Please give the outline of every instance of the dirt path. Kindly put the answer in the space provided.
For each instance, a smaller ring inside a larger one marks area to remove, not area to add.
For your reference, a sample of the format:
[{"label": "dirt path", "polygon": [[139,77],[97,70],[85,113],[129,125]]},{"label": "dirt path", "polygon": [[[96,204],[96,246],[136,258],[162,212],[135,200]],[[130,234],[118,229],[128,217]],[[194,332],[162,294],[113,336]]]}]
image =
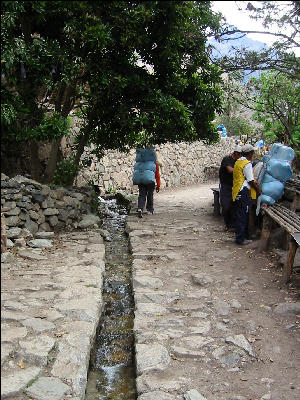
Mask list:
[{"label": "dirt path", "polygon": [[[213,217],[211,184],[164,191],[155,195],[155,215],[145,215],[139,221],[134,209],[128,219],[127,226],[134,258],[133,275],[136,308],[135,327],[137,370],[138,374],[137,385],[139,400],[164,400],[183,399],[183,394],[190,393],[188,399],[202,399],[201,395],[208,400],[295,400],[300,398],[300,363],[299,359],[300,335],[299,282],[290,288],[280,287],[279,278],[282,272],[272,252],[260,254],[256,250],[235,244],[233,233],[223,233],[222,217]],[[198,392],[190,392],[193,388]]]}]

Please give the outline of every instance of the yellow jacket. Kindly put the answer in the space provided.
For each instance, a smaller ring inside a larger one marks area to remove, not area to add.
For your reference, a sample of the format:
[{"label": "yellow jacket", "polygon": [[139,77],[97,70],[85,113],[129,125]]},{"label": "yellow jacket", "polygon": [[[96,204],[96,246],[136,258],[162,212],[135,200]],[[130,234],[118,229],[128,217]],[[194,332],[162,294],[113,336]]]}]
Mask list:
[{"label": "yellow jacket", "polygon": [[[243,173],[243,169],[250,161],[246,159],[244,160],[237,160],[234,166],[233,173],[233,179],[232,198],[234,202],[245,180],[245,177]],[[256,199],[256,193],[255,189],[251,187],[250,190],[250,195],[252,199]]]}]

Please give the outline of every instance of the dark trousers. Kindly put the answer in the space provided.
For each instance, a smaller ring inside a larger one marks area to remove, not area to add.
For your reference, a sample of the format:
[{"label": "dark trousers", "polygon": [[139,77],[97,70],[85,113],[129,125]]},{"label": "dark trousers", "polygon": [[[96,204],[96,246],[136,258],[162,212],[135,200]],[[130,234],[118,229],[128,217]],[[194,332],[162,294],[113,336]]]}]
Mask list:
[{"label": "dark trousers", "polygon": [[220,202],[222,209],[222,213],[224,220],[224,222],[227,228],[232,227],[233,227],[233,211],[232,190],[232,186],[227,184],[220,184]]},{"label": "dark trousers", "polygon": [[236,243],[240,244],[244,242],[244,240],[248,238],[249,211],[251,204],[250,192],[248,188],[244,188],[238,195],[234,203],[235,228],[235,239]]},{"label": "dark trousers", "polygon": [[154,208],[153,207],[153,195],[155,187],[155,182],[145,185],[144,184],[138,185],[139,190],[138,203],[138,209],[144,210],[145,204],[146,202],[146,207],[147,211],[153,212]]}]

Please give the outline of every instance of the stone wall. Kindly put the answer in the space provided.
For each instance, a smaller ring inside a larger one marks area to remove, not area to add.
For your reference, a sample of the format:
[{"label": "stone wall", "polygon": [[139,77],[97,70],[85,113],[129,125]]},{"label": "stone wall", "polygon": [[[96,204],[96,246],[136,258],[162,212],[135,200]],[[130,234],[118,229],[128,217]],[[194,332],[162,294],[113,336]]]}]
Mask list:
[{"label": "stone wall", "polygon": [[11,179],[4,174],[1,174],[1,213],[4,213],[6,226],[9,229],[16,227],[21,229],[25,228],[33,234],[40,232],[45,232],[64,230],[68,227],[77,228],[78,222],[82,219],[82,215],[91,213],[91,206],[95,198],[95,194],[92,188],[85,187],[77,188],[60,188],[52,189],[48,186],[22,176],[18,175]]},{"label": "stone wall", "polygon": [[[161,170],[161,188],[170,187],[176,187],[217,180],[219,167],[223,157],[231,152],[235,144],[234,138],[222,138],[218,144],[214,145],[207,145],[202,142],[170,144],[166,144],[156,147],[158,154],[158,158],[162,165]],[[90,154],[86,151],[82,157],[89,155],[92,159],[91,165],[87,168],[81,171],[76,181],[76,185],[80,186],[92,182],[99,187],[101,194],[118,190],[126,190],[132,193],[137,192],[137,186],[132,186],[132,178],[133,168],[135,161],[135,151],[133,148],[128,154],[117,151],[107,151],[101,160],[97,161],[96,157]]]}]

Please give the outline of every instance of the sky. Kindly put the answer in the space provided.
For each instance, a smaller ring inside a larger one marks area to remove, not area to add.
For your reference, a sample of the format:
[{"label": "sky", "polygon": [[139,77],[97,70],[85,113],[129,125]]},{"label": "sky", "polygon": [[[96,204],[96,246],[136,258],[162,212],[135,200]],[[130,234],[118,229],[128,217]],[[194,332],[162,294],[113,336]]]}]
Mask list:
[{"label": "sky", "polygon": [[[243,4],[243,7],[245,7],[245,2],[239,1],[212,1],[212,8],[214,11],[218,11],[222,13],[226,19],[228,23],[235,26],[239,29],[248,30],[266,30],[262,26],[260,22],[254,20],[249,17],[247,11],[242,11],[238,10],[237,3]],[[270,46],[275,39],[272,35],[254,34],[248,34],[247,36],[252,39],[259,41]],[[300,57],[300,49],[296,49],[295,54]],[[253,4],[257,3],[254,0]]]}]

